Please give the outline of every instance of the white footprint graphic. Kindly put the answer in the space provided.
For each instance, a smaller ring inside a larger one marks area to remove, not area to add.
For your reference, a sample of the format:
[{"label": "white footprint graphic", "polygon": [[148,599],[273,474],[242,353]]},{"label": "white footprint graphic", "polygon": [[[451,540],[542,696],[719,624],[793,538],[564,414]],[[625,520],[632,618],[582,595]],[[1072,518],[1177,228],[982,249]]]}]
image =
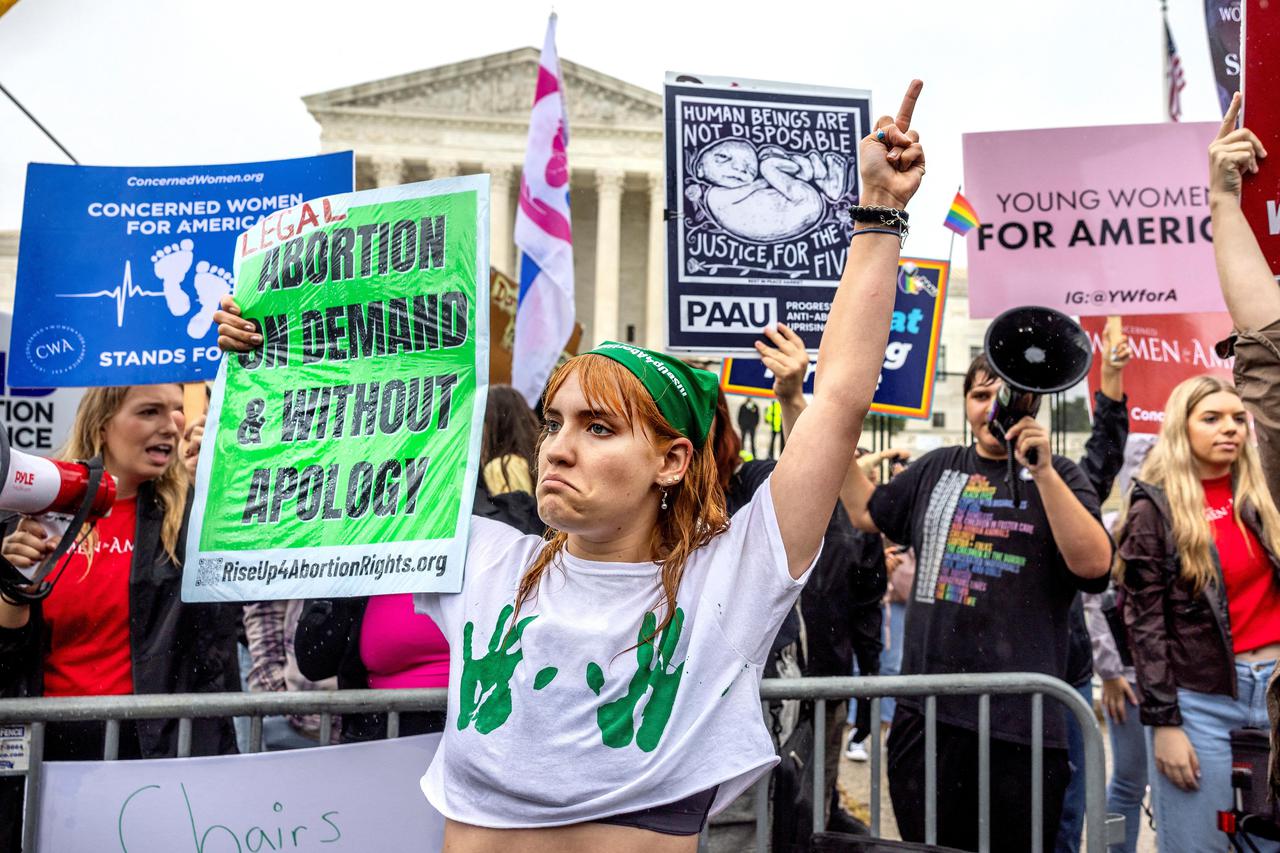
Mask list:
[{"label": "white footprint graphic", "polygon": [[208,332],[212,325],[214,311],[218,310],[221,298],[231,292],[233,279],[231,272],[202,260],[196,266],[194,285],[200,310],[190,318],[187,329],[188,335],[194,339],[202,339]]},{"label": "white footprint graphic", "polygon": [[154,267],[154,274],[163,281],[163,291],[168,309],[175,316],[184,316],[190,309],[190,299],[181,286],[192,264],[193,240],[184,238],[180,243],[170,244],[155,252],[151,257]]}]

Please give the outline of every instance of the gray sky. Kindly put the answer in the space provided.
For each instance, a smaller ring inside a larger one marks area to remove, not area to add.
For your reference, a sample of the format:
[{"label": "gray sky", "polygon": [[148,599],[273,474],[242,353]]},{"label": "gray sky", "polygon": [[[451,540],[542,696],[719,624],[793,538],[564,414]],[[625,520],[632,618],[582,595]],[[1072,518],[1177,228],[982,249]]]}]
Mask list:
[{"label": "gray sky", "polygon": [[[908,254],[946,258],[950,233],[940,227],[952,195],[962,178],[962,132],[1065,126],[1144,123],[1163,121],[1161,25],[1158,0],[925,0],[812,2],[664,0],[618,3],[558,0],[560,56],[657,92],[667,70],[871,89],[874,115],[893,111],[910,76],[926,80],[916,119],[930,162],[925,187],[912,205],[913,229]],[[306,94],[540,43],[551,6],[526,1],[468,0],[461,2],[234,0],[196,3],[183,0],[22,0],[0,20],[0,80],[86,165],[220,164],[317,153],[320,131],[299,100]],[[20,227],[27,162],[66,162],[56,148],[0,95],[0,230]],[[1169,0],[1171,25],[1186,71],[1184,121],[1220,118],[1209,64],[1201,0]]]}]

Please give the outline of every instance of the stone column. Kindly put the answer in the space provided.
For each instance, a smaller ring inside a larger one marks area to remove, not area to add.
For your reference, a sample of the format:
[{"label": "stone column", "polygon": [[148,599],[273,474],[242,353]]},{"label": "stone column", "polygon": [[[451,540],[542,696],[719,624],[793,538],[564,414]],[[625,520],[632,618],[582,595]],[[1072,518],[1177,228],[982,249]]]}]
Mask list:
[{"label": "stone column", "polygon": [[491,181],[490,212],[490,254],[493,267],[518,281],[519,274],[513,263],[514,251],[513,237],[514,213],[511,207],[511,193],[512,181],[515,175],[515,168],[512,164],[502,163],[485,163],[482,169],[490,175]]},{"label": "stone column", "polygon": [[459,174],[459,165],[457,161],[432,159],[428,161],[429,174],[431,179],[440,179],[454,177]]},{"label": "stone column", "polygon": [[658,173],[648,175],[648,188],[650,208],[646,286],[646,323],[645,344],[649,349],[662,350],[665,337],[664,293],[666,265],[664,208],[666,200],[664,174]]},{"label": "stone column", "polygon": [[372,159],[376,187],[381,188],[398,186],[404,183],[404,162],[402,158],[390,156],[379,155]]},{"label": "stone column", "polygon": [[621,202],[625,173],[617,170],[597,170],[596,175],[596,186],[598,197],[598,219],[596,241],[595,287],[592,339],[584,349],[593,346],[606,339],[614,339],[618,336]]}]

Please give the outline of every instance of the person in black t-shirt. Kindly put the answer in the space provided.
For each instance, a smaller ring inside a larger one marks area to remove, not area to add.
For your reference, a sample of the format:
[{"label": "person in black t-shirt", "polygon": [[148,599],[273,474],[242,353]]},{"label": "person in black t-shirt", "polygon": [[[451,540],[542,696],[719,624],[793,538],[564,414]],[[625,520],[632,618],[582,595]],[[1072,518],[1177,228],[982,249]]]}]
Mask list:
[{"label": "person in black t-shirt", "polygon": [[[964,383],[967,418],[976,437],[973,446],[943,448],[926,454],[889,483],[876,488],[854,465],[841,497],[854,525],[914,548],[918,565],[906,620],[903,673],[1038,672],[1061,678],[1067,674],[1068,612],[1076,590],[1101,591],[1106,587],[1113,546],[1100,520],[1097,494],[1074,462],[1051,454],[1047,430],[1028,417],[1009,430],[1021,479],[1022,501],[1014,507],[1007,478],[1007,449],[989,430],[987,417],[1000,383],[982,355],[972,363]],[[937,702],[938,844],[970,850],[977,849],[978,701],[976,697],[939,697]],[[992,851],[1030,850],[1031,715],[1028,697],[991,697],[991,762]],[[900,698],[887,745],[890,794],[903,839],[924,840],[925,725],[921,701]],[[1044,707],[1043,839],[1053,844],[1069,775],[1063,709],[1052,701]],[[1028,464],[1027,451],[1035,448],[1036,465]]]}]

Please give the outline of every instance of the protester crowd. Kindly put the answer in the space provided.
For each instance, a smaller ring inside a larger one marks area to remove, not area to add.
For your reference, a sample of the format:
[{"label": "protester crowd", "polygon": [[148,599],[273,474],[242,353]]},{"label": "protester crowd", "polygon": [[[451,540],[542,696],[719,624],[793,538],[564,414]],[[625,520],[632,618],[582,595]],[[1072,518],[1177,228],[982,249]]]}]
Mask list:
[{"label": "protester crowd", "polygon": [[[1079,462],[1051,453],[1049,431],[1029,417],[1000,438],[988,420],[1002,381],[984,355],[974,359],[964,379],[965,412],[974,442],[921,455],[857,447],[886,340],[902,225],[880,217],[860,221],[819,354],[822,372],[812,401],[801,392],[811,353],[787,326],[768,327],[756,348],[776,379],[770,406],[742,405],[735,420],[714,376],[668,356],[610,342],[570,361],[553,376],[536,415],[510,387],[490,388],[464,591],[416,611],[411,594],[225,605],[182,603],[179,591],[196,454],[205,424],[185,423],[180,386],[142,386],[88,391],[63,457],[101,457],[117,484],[115,504],[87,538],[47,600],[30,605],[0,600],[0,690],[5,697],[449,687],[449,711],[401,715],[399,734],[446,732],[423,789],[448,820],[447,841],[461,851],[526,844],[548,849],[680,850],[781,754],[774,797],[774,849],[802,849],[812,812],[782,780],[804,779],[805,710],[783,702],[761,713],[756,684],[761,676],[1031,672],[1058,677],[1101,706],[1112,749],[1107,808],[1127,819],[1122,851],[1135,851],[1148,789],[1161,852],[1226,850],[1216,815],[1233,806],[1231,730],[1276,726],[1280,619],[1280,294],[1237,202],[1241,179],[1266,153],[1250,131],[1234,129],[1237,101],[1209,152],[1214,251],[1234,329],[1235,383],[1193,377],[1173,390],[1152,452],[1117,496],[1123,508],[1108,525],[1101,514],[1122,466],[1129,419],[1122,373],[1131,353],[1123,335],[1105,339],[1092,433]],[[1083,736],[1073,716],[1049,701],[1038,733],[1026,695],[990,699],[991,849],[1029,851],[1036,794],[1046,846],[1078,851],[1084,816]],[[664,712],[634,716],[634,702],[608,720],[537,685],[531,711],[512,717],[463,695],[459,640],[474,629],[508,648],[520,642],[532,672],[582,670],[597,696],[607,681],[596,661],[638,656]],[[924,841],[927,732],[922,701],[885,699],[875,720],[867,703],[827,703],[826,792],[830,827],[859,832],[836,787],[839,757],[867,761],[867,738],[886,737],[889,793],[903,840]],[[938,844],[977,850],[979,707],[976,697],[939,697],[936,728]],[[901,211],[924,175],[924,153],[910,123],[916,86],[897,117],[881,119],[860,148],[864,206]],[[119,758],[170,758],[178,753],[176,721],[140,721],[120,726]],[[104,723],[51,723],[44,746],[46,760],[101,759]],[[55,540],[36,520],[24,519],[3,538],[3,557],[22,569],[49,555]],[[193,722],[191,755],[229,754],[249,748],[228,719]],[[265,749],[318,745],[318,718],[265,720]],[[260,346],[257,331],[228,300],[217,317],[224,350]],[[21,779],[0,779],[0,847],[16,848]],[[385,737],[384,716],[344,715],[333,738],[347,743]],[[1021,473],[1019,501],[1005,477],[1010,443]],[[1030,785],[1035,739],[1043,742],[1040,786]],[[760,422],[769,428],[768,459],[754,458]],[[617,748],[635,740],[645,757],[637,764]],[[1280,793],[1280,770],[1272,756],[1270,783]]]}]

